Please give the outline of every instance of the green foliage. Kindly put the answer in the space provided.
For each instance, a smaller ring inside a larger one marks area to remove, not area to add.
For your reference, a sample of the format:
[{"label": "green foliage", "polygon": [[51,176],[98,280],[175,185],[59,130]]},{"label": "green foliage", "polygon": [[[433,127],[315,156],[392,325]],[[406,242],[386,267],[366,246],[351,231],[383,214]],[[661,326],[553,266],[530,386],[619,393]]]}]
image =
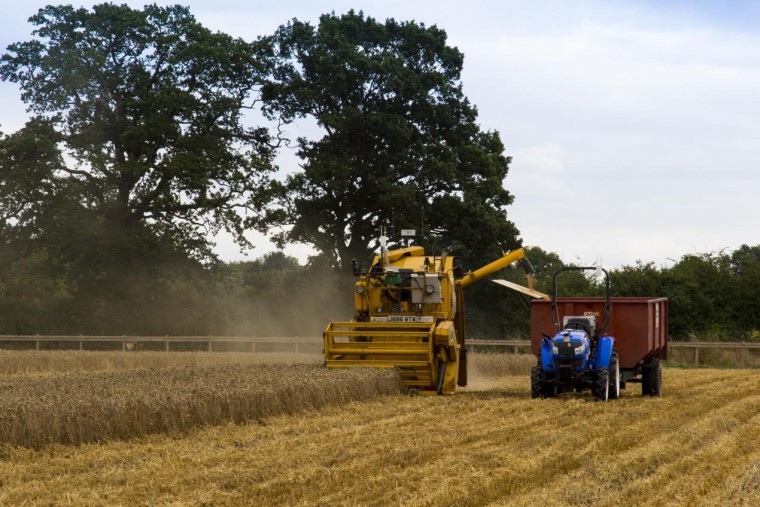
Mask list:
[{"label": "green foliage", "polygon": [[669,298],[669,328],[671,336],[684,339],[688,336],[714,336],[727,340],[750,339],[760,326],[760,247],[743,245],[730,255],[723,253],[712,254],[686,255],[669,268],[657,268],[651,263],[624,267],[611,273],[613,296],[664,296]]},{"label": "green foliage", "polygon": [[[260,225],[259,213],[272,194],[267,178],[273,154],[266,129],[245,127],[240,119],[269,70],[268,46],[263,42],[249,43],[202,28],[184,7],[146,6],[141,12],[125,5],[101,4],[90,10],[68,6],[47,6],[29,20],[38,27],[33,40],[10,45],[1,60],[0,78],[19,84],[30,111],[37,115],[23,130],[7,140],[3,185],[11,188],[17,200],[9,211],[34,208],[43,213],[61,197],[87,211],[100,226],[107,245],[118,250],[142,235],[156,235],[170,240],[199,259],[209,257],[208,233],[224,228],[242,241],[244,227]],[[30,182],[41,189],[29,196]],[[33,164],[15,166],[19,158]],[[19,216],[22,225],[27,225],[26,215]],[[250,212],[245,216],[237,213],[238,209]]]},{"label": "green foliage", "polygon": [[[205,303],[204,289],[214,282],[199,262],[213,263],[209,235],[224,229],[245,245],[244,229],[265,226],[260,217],[277,186],[269,182],[274,152],[267,129],[247,126],[242,115],[258,99],[258,91],[272,67],[271,52],[267,41],[248,42],[208,30],[196,22],[186,7],[147,5],[142,11],[106,2],[89,9],[47,5],[31,18],[35,39],[10,45],[0,60],[0,79],[18,83],[33,118],[18,133],[0,137],[0,234],[8,259],[3,268],[4,327],[10,332],[143,333],[153,330],[181,333],[217,328],[223,311],[200,322],[193,313]],[[25,289],[23,277],[35,283]],[[167,313],[176,317],[165,323]]]},{"label": "green foliage", "polygon": [[323,15],[317,27],[295,20],[280,28],[273,39],[283,64],[275,72],[275,82],[265,90],[268,110],[290,117],[305,117],[315,120],[325,134],[319,139],[298,139],[299,157],[304,160],[303,171],[289,177],[290,212],[284,221],[292,226],[279,240],[304,242],[314,245],[333,265],[348,268],[351,258],[366,259],[376,244],[380,226],[419,229],[424,221],[427,247],[437,238],[437,247],[472,258],[475,263],[495,257],[500,250],[518,247],[517,228],[507,219],[505,209],[513,198],[503,186],[509,162],[498,133],[481,131],[477,123],[477,111],[463,95],[460,80],[463,56],[458,50],[447,45],[447,34],[437,27],[388,19],[384,23],[353,11],[341,16]]},{"label": "green foliage", "polygon": [[[743,245],[732,253],[693,254],[685,255],[671,267],[659,268],[653,263],[639,263],[610,271],[611,293],[612,297],[667,297],[669,301],[669,333],[675,339],[738,340],[757,341],[760,334],[760,247]],[[519,305],[519,296],[511,291],[501,295],[490,285],[481,293],[467,294],[469,336],[501,336],[513,334],[525,337],[529,328],[529,311]],[[558,279],[558,295],[563,296],[604,296],[603,280],[594,279],[592,273],[564,272]],[[528,248],[527,253],[536,271],[536,289],[551,295],[552,273],[563,264],[555,254],[545,252],[539,248]],[[526,282],[521,271],[508,269],[495,276],[522,284]]]}]

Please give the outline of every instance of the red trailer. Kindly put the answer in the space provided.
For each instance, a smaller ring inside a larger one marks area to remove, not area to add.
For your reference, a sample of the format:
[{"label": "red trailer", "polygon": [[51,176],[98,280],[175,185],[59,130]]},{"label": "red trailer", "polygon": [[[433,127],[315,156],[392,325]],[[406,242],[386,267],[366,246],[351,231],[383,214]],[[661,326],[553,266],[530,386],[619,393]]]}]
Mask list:
[{"label": "red trailer", "polygon": [[[625,382],[642,382],[642,394],[660,395],[661,373],[659,361],[667,359],[668,347],[668,298],[624,297],[610,298],[610,311],[605,334],[615,338],[614,343],[619,359],[621,389],[625,387]],[[531,300],[531,329],[532,353],[540,358],[543,335],[553,335],[558,331],[556,322],[563,322],[566,316],[594,316],[598,322],[605,318],[605,310],[606,298],[576,298],[562,297],[556,299],[558,316],[553,315],[552,301],[540,300]]]}]

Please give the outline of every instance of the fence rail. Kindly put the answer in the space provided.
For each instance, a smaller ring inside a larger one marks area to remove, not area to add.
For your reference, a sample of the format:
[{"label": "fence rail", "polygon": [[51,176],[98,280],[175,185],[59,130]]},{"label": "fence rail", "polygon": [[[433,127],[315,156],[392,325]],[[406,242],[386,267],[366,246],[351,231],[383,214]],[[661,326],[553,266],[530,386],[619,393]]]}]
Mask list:
[{"label": "fence rail", "polygon": [[[281,337],[229,336],[70,336],[48,335],[0,335],[0,348],[4,342],[26,343],[34,345],[34,350],[40,350],[43,343],[73,343],[81,350],[85,350],[88,343],[107,343],[120,344],[123,351],[138,349],[140,344],[162,344],[165,351],[171,351],[173,343],[175,349],[181,344],[197,344],[204,345],[204,350],[215,351],[214,344],[218,344],[217,351],[233,345],[238,350],[257,352],[270,350],[273,346],[279,349],[285,348],[296,353],[312,351],[317,351],[322,342],[322,337]],[[699,350],[704,349],[760,349],[760,343],[752,342],[690,342],[670,341],[668,347],[673,348],[694,349],[694,364],[699,365]],[[511,350],[515,353],[529,349],[531,345],[530,340],[496,340],[470,339],[467,344],[476,347],[482,347]]]},{"label": "fence rail", "polygon": [[214,351],[214,344],[234,345],[236,350],[243,349],[250,352],[268,351],[266,345],[274,345],[280,348],[284,345],[289,350],[297,353],[312,350],[323,342],[321,337],[250,337],[228,336],[74,336],[52,335],[0,335],[0,348],[4,342],[23,343],[34,344],[34,350],[41,350],[41,344],[50,343],[73,343],[80,350],[86,350],[86,344],[114,344],[121,345],[121,351],[139,350],[139,345],[150,344],[159,344],[163,345],[162,349],[168,352],[172,350],[172,343],[175,347],[179,345],[196,344],[204,345],[204,349],[208,351]]}]

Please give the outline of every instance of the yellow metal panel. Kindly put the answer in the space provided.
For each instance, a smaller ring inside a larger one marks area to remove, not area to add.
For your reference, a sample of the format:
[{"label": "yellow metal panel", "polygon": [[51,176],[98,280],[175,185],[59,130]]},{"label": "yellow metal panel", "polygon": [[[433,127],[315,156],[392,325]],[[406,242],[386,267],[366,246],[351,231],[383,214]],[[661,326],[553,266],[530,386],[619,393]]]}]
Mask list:
[{"label": "yellow metal panel", "polygon": [[435,341],[436,345],[453,346],[457,345],[456,338],[453,321],[442,321],[437,327],[435,333]]}]

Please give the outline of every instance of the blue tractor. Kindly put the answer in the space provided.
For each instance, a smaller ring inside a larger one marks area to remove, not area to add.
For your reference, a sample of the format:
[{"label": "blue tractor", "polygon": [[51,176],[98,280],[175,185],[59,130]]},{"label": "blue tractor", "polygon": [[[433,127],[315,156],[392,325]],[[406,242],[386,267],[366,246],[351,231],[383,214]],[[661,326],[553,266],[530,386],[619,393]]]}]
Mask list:
[{"label": "blue tractor", "polygon": [[[533,398],[542,398],[553,397],[560,393],[573,391],[579,392],[589,388],[598,400],[605,401],[618,398],[620,394],[620,370],[618,356],[615,346],[615,338],[604,333],[609,320],[611,311],[609,277],[607,271],[601,268],[568,266],[558,269],[553,276],[552,313],[557,332],[552,336],[543,334],[538,363],[531,371],[531,392]],[[557,276],[568,270],[594,270],[605,275],[606,295],[604,320],[601,324],[597,322],[598,315],[590,314],[564,317],[560,324],[557,306]]]}]

